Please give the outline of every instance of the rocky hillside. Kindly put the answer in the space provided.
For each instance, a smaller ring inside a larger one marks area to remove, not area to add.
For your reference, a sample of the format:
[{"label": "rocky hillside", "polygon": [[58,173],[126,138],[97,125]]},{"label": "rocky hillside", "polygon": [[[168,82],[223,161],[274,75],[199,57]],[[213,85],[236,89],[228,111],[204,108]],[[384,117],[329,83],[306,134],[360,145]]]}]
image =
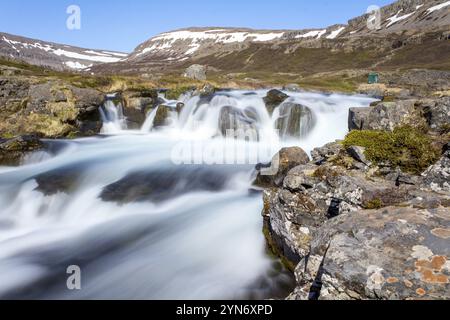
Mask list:
[{"label": "rocky hillside", "polygon": [[33,65],[51,68],[56,70],[89,71],[92,66],[104,63],[118,62],[128,56],[125,53],[86,49],[47,42],[8,34],[0,32],[0,57],[16,61],[21,61]]},{"label": "rocky hillside", "polygon": [[[345,69],[352,65],[359,68],[389,67],[402,59],[405,66],[409,63],[424,67],[430,66],[439,68],[449,57],[435,55],[430,51],[449,52],[448,42],[450,21],[450,2],[441,0],[400,0],[381,9],[380,28],[368,28],[369,15],[364,15],[349,21],[347,25],[335,25],[319,29],[297,30],[261,30],[218,28],[190,28],[164,33],[150,39],[137,47],[129,57],[118,63],[100,66],[94,69],[98,72],[148,73],[182,69],[194,63],[206,65],[213,71],[228,72],[256,71],[310,73],[329,69],[329,65],[336,69]],[[408,58],[417,54],[421,52],[422,62],[417,57],[412,61]],[[317,60],[312,63],[310,57]]]}]

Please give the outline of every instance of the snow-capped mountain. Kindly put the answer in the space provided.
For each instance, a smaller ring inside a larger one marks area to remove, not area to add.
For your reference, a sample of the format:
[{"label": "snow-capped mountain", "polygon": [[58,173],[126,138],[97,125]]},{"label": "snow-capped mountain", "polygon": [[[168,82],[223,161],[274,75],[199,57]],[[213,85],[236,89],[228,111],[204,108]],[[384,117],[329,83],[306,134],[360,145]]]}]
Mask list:
[{"label": "snow-capped mountain", "polygon": [[[366,42],[373,46],[374,41],[392,40],[393,38],[439,31],[444,32],[450,28],[450,0],[400,0],[380,9],[379,24],[378,28],[368,27],[371,15],[365,14],[351,20],[345,25],[335,25],[324,28],[301,30],[260,30],[229,28],[190,28],[168,32],[158,35],[141,44],[125,59],[119,63],[108,66],[101,66],[94,69],[101,70],[111,67],[111,70],[136,73],[162,70],[169,65],[184,64],[211,56],[221,56],[236,52],[240,52],[251,47],[271,46],[275,47],[281,44],[288,44],[294,49],[299,47],[310,48],[319,48],[348,49],[356,44],[364,46]],[[387,42],[379,45],[391,45]]]},{"label": "snow-capped mountain", "polygon": [[127,57],[126,53],[108,51],[85,49],[72,46],[64,45],[42,41],[4,33],[0,33],[0,57],[21,61],[34,65],[47,67],[58,70],[65,70],[80,71],[87,70],[91,67],[99,64],[117,62]]}]

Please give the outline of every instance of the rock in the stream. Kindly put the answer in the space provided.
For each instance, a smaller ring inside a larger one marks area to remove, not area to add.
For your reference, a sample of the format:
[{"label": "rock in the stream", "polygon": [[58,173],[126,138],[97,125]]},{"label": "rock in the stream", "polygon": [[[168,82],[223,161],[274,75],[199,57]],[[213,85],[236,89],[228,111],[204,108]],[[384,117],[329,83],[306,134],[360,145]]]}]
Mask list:
[{"label": "rock in the stream", "polygon": [[123,111],[124,115],[127,120],[129,129],[134,127],[140,128],[145,121],[147,116],[148,112],[162,101],[159,101],[157,91],[155,90],[148,90],[144,91],[124,92],[121,96],[123,103]]},{"label": "rock in the stream", "polygon": [[316,123],[316,120],[314,115],[310,108],[299,104],[293,103],[284,103],[279,107],[280,113],[275,125],[276,129],[280,131],[280,137],[289,137],[302,138],[308,135],[314,127]]},{"label": "rock in the stream", "polygon": [[105,187],[101,193],[100,198],[105,201],[111,201],[121,203],[126,203],[138,201],[143,201],[162,202],[166,200],[192,192],[201,191],[219,191],[225,186],[228,180],[228,173],[219,171],[213,169],[194,166],[183,166],[175,168],[169,168],[151,172],[135,172],[130,174],[116,182]]},{"label": "rock in the stream", "polygon": [[0,165],[4,165],[15,166],[20,164],[24,156],[30,153],[41,149],[44,147],[44,143],[40,140],[38,136],[34,135],[28,135],[24,136],[20,136],[10,139],[0,139]]},{"label": "rock in the stream", "polygon": [[243,130],[241,134],[249,134],[254,133],[253,142],[258,140],[257,131],[255,120],[247,116],[245,112],[234,107],[227,106],[221,109],[219,117],[219,129],[221,134],[225,137],[229,133],[233,132],[235,134],[240,133],[236,130]]},{"label": "rock in the stream", "polygon": [[286,100],[286,99],[290,97],[286,94],[276,89],[273,89],[269,91],[268,92],[265,98],[264,96],[264,101],[266,105],[266,107],[270,115],[272,115],[275,108],[277,107]]},{"label": "rock in the stream", "polygon": [[449,285],[450,269],[450,212],[448,208],[441,207],[431,210],[408,207],[389,207],[384,209],[363,211],[343,215],[327,222],[319,229],[311,243],[311,251],[308,259],[299,264],[296,270],[298,286],[289,299],[320,299],[324,300],[379,299],[450,299]]}]

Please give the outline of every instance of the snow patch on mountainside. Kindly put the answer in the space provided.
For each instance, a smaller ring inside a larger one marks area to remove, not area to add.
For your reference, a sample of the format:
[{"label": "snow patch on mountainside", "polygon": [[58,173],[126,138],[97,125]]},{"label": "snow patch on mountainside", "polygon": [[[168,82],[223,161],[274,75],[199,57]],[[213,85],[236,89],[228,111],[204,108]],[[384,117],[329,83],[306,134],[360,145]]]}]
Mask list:
[{"label": "snow patch on mountainside", "polygon": [[429,14],[435,11],[440,10],[448,6],[450,6],[450,1],[448,1],[443,3],[442,3],[438,5],[432,7],[428,9],[427,10],[427,11]]},{"label": "snow patch on mountainside", "polygon": [[400,10],[396,15],[389,18],[386,20],[390,21],[386,27],[388,27],[387,28],[396,23],[403,20],[408,18],[413,15],[416,11],[412,12],[413,13],[406,14],[402,16],[397,16],[404,10]]},{"label": "snow patch on mountainside", "polygon": [[342,27],[338,29],[331,32],[326,38],[329,39],[335,39],[341,32],[345,30],[345,27]]},{"label": "snow patch on mountainside", "polygon": [[[69,58],[72,60],[66,61],[62,61],[61,64],[65,67],[76,70],[80,70],[92,66],[92,64],[85,64],[82,62],[107,63],[117,62],[127,57],[127,54],[104,51],[86,50],[65,45],[55,45],[48,43],[44,43],[30,39],[22,38],[16,38],[12,39],[4,35],[0,39],[0,44],[2,42],[6,43],[9,47],[16,51],[18,55],[39,55],[38,51],[42,51],[42,54],[54,55],[60,57]],[[73,61],[73,59],[79,60],[81,61]]]},{"label": "snow patch on mountainside", "polygon": [[250,32],[232,32],[222,29],[214,29],[216,30],[196,31],[189,31],[187,30],[171,32],[162,34],[151,39],[152,45],[143,49],[136,54],[139,56],[151,52],[163,50],[170,50],[177,41],[189,41],[188,48],[186,51],[186,55],[192,55],[200,48],[203,42],[210,41],[219,44],[241,43],[246,41],[257,42],[268,42],[284,37],[285,32],[256,33]]}]

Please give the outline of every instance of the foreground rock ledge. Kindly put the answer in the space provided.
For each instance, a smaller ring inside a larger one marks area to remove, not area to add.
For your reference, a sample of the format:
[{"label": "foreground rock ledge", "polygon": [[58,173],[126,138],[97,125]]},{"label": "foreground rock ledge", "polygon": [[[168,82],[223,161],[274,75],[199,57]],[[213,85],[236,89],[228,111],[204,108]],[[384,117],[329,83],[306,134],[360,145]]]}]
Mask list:
[{"label": "foreground rock ledge", "polygon": [[358,153],[348,151],[337,141],[312,151],[313,161],[308,163],[304,162],[290,169],[282,178],[282,174],[277,175],[274,183],[266,187],[264,194],[264,231],[270,247],[283,261],[288,268],[295,271],[297,286],[289,299],[450,299],[449,279],[450,273],[450,195],[442,182],[447,172],[440,168],[447,163],[450,153],[445,148],[441,160],[420,176],[411,176],[398,171],[386,172],[365,162]]}]

